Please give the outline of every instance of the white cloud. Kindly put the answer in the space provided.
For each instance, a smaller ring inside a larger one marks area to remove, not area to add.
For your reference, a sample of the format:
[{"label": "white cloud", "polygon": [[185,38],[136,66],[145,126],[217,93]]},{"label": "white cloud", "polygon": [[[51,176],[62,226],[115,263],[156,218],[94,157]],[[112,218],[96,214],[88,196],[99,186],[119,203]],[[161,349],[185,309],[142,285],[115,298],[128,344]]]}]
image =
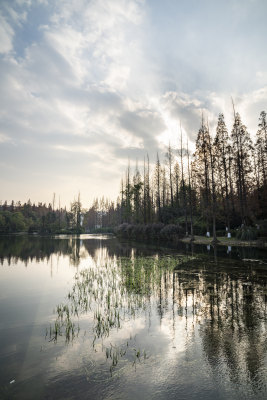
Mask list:
[{"label": "white cloud", "polygon": [[[187,2],[173,3],[173,14],[170,8],[157,3],[138,0],[76,0],[63,0],[59,2],[19,0],[5,4],[1,16],[0,39],[0,81],[1,155],[4,165],[11,160],[17,173],[24,173],[24,179],[30,179],[31,171],[47,176],[53,174],[53,179],[47,179],[42,189],[42,195],[47,191],[49,199],[58,186],[63,193],[69,193],[70,189],[64,188],[69,178],[80,189],[84,197],[93,198],[96,194],[90,189],[94,186],[99,193],[102,185],[103,194],[115,198],[118,192],[120,178],[129,157],[133,159],[140,158],[148,151],[153,159],[159,147],[163,149],[170,139],[175,144],[179,135],[179,120],[193,144],[199,127],[202,111],[209,119],[212,130],[215,126],[218,113],[223,111],[228,119],[230,127],[232,121],[231,94],[235,98],[236,105],[248,127],[257,125],[259,112],[266,107],[266,75],[263,67],[266,57],[262,52],[261,39],[253,46],[252,38],[244,31],[244,37],[248,37],[246,53],[244,49],[245,41],[240,32],[232,39],[233,28],[228,20],[228,31],[220,21],[216,32],[214,19],[209,19],[203,30],[198,29],[205,10],[197,7],[188,15]],[[38,185],[32,186],[32,192],[25,195],[26,199],[30,197],[40,201]],[[236,22],[235,30],[249,17],[245,11],[241,19]],[[266,30],[259,19],[259,28],[261,33]],[[23,200],[22,185],[17,197]],[[211,13],[217,11],[213,4],[209,9]],[[215,39],[222,40],[220,46],[216,46]],[[243,83],[251,76],[246,89]],[[231,53],[230,48],[236,49],[237,55]],[[30,190],[31,184],[24,185]],[[5,186],[8,194],[10,186]],[[24,51],[18,51],[21,45]]]},{"label": "white cloud", "polygon": [[0,143],[9,142],[10,140],[10,138],[5,134],[0,132]]},{"label": "white cloud", "polygon": [[10,17],[11,19],[15,24],[17,26],[21,27],[24,22],[26,22],[27,17],[27,13],[26,11],[20,12],[16,12],[12,7],[8,6],[6,6],[5,9],[7,13]]},{"label": "white cloud", "polygon": [[2,54],[9,53],[13,48],[13,43],[14,32],[12,28],[7,22],[4,17],[0,14],[0,54]]}]

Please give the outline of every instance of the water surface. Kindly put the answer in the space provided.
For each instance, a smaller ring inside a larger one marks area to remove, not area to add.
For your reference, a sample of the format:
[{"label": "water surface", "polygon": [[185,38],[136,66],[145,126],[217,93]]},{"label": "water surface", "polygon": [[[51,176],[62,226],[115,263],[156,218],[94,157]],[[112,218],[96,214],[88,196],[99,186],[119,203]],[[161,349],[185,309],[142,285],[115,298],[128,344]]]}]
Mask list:
[{"label": "water surface", "polygon": [[266,331],[267,271],[267,254],[256,249],[238,249],[195,247],[183,246],[179,249],[166,249],[120,242],[109,236],[82,235],[78,237],[61,236],[54,238],[28,237],[0,237],[0,398],[29,399],[195,399],[266,399],[267,367]]}]

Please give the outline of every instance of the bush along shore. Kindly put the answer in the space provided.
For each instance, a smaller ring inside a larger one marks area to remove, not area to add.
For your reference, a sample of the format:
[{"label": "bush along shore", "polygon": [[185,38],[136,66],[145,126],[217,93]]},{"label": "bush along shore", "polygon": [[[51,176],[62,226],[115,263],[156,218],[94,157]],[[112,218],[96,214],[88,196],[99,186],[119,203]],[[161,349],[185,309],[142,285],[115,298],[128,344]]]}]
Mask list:
[{"label": "bush along shore", "polygon": [[[134,224],[124,223],[114,228],[114,233],[118,238],[137,241],[157,242],[167,243],[172,245],[176,245],[180,242],[188,243],[193,242],[196,244],[213,244],[213,238],[199,235],[192,236],[190,235],[185,235],[183,227],[173,224],[164,225],[163,223],[139,224]],[[265,237],[259,237],[260,230],[252,227],[241,227],[233,232],[232,236],[229,238],[226,231],[224,235],[221,234],[224,232],[218,232],[219,234],[217,238],[216,244],[226,246],[246,246],[267,247],[267,241]]]},{"label": "bush along shore", "polygon": [[115,235],[119,237],[131,240],[142,241],[159,241],[167,242],[176,243],[183,238],[183,234],[181,228],[177,225],[172,224],[164,225],[163,223],[141,224],[133,224],[123,223],[114,229]]}]

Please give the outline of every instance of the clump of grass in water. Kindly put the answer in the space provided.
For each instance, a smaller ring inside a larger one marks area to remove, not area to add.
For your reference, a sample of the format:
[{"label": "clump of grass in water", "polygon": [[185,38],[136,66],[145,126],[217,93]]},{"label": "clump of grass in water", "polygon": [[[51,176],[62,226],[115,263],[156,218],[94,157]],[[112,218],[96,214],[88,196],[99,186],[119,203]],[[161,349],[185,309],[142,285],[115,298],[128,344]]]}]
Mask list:
[{"label": "clump of grass in water", "polygon": [[[111,329],[120,329],[121,325],[127,316],[131,316],[134,318],[137,310],[144,310],[152,294],[156,292],[161,281],[163,272],[169,270],[173,270],[180,258],[164,256],[166,257],[150,257],[120,258],[117,262],[110,260],[103,265],[99,265],[81,271],[75,275],[75,281],[71,290],[67,296],[67,303],[58,305],[56,309],[57,318],[50,330],[50,340],[57,341],[58,337],[64,335],[67,343],[73,340],[79,333],[79,316],[90,311],[94,311],[94,325],[93,329],[94,337],[92,345],[95,349],[95,343],[97,339],[102,339],[109,336]],[[102,350],[106,352],[106,358],[111,360],[111,368],[114,369],[118,363],[119,358],[124,357],[129,349],[127,342],[127,346],[123,346],[119,349],[113,346],[110,348],[102,346]],[[133,349],[134,364],[137,360],[146,359],[146,355],[145,351],[141,354],[140,350]]]}]

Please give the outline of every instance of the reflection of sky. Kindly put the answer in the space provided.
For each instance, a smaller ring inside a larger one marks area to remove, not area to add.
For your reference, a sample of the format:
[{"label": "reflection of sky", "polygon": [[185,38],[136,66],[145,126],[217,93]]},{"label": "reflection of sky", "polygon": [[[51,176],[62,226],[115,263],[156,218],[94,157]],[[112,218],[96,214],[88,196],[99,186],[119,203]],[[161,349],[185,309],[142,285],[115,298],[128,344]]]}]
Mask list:
[{"label": "reflection of sky", "polygon": [[54,192],[61,196],[61,204],[68,204],[80,189],[83,201],[87,204],[96,196],[105,195],[116,199],[119,188],[119,181],[128,159],[141,161],[148,150],[152,160],[158,149],[161,155],[166,144],[177,145],[179,119],[189,137],[191,147],[198,131],[202,109],[209,118],[213,133],[218,113],[225,112],[230,130],[232,114],[230,96],[232,95],[243,120],[255,134],[260,111],[266,108],[266,68],[267,56],[265,51],[266,25],[266,0],[204,1],[188,1],[112,0],[108,2],[103,0],[71,2],[66,0],[56,3],[51,0],[26,1],[4,0],[0,6],[0,71],[1,97],[0,156],[2,199],[50,201]]},{"label": "reflection of sky", "polygon": [[[62,239],[56,239],[55,253],[48,258],[35,260],[33,248],[27,263],[12,258],[11,265],[6,258],[0,268],[0,322],[0,388],[14,377],[19,393],[39,393],[34,398],[40,398],[44,386],[52,398],[56,394],[80,397],[89,393],[94,398],[135,398],[141,394],[143,398],[177,398],[177,393],[182,398],[241,398],[245,394],[250,398],[261,398],[265,379],[264,368],[266,323],[265,316],[264,289],[261,273],[252,268],[251,272],[240,262],[235,265],[239,272],[223,264],[213,265],[211,271],[195,261],[184,269],[174,272],[161,268],[161,281],[156,269],[150,296],[136,296],[133,290],[115,292],[122,297],[126,313],[121,313],[121,326],[111,328],[108,336],[97,339],[93,348],[94,330],[94,313],[96,309],[105,310],[108,284],[116,270],[116,262],[119,252],[115,252],[111,241],[100,241],[97,236],[79,247],[77,240]],[[66,345],[64,334],[55,345],[44,334],[56,317],[55,309],[58,304],[71,303],[67,295],[73,291],[74,275],[89,268],[95,271],[95,283],[102,276],[104,290],[101,304],[93,304],[88,313],[79,315],[80,331],[74,341]],[[112,346],[128,350],[113,370],[113,377],[110,376],[111,359],[106,360],[105,348]],[[45,248],[45,239],[37,240],[36,253]],[[19,240],[16,240],[9,253],[17,252]],[[135,309],[135,316],[127,311],[129,301]],[[134,359],[135,349],[141,352],[140,361]],[[68,240],[72,251],[63,245]],[[121,276],[115,280],[120,288]]]}]

